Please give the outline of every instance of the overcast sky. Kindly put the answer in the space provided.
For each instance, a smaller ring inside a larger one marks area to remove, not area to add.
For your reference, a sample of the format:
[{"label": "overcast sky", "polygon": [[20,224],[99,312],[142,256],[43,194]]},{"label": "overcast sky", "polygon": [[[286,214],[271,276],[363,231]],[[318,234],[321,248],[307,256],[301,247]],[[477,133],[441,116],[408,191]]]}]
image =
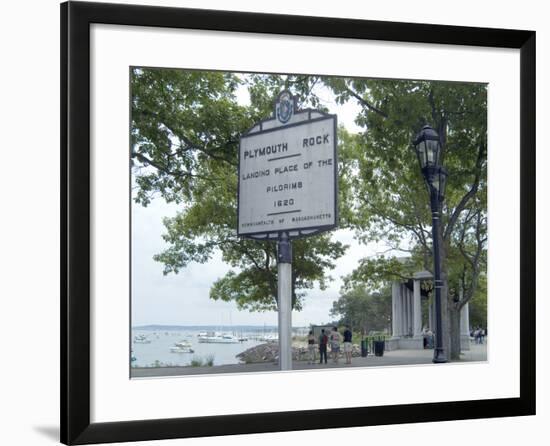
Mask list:
[{"label": "overcast sky", "polygon": [[[163,264],[153,261],[153,255],[161,252],[167,247],[161,237],[165,230],[162,221],[163,217],[173,216],[180,210],[180,206],[166,203],[162,198],[157,198],[146,208],[133,203],[132,210],[132,326],[152,324],[181,325],[277,325],[277,312],[252,313],[247,311],[239,311],[234,303],[214,301],[209,298],[209,291],[212,284],[230,269],[222,260],[218,252],[207,264],[192,263],[178,274],[163,275]],[[333,239],[350,245],[345,255],[337,261],[337,267],[329,273],[334,279],[327,290],[322,291],[317,288],[307,291],[302,312],[293,312],[292,318],[293,326],[306,326],[330,321],[329,312],[342,284],[342,277],[350,273],[357,265],[358,260],[366,256],[370,256],[388,249],[383,245],[360,245],[354,240],[352,231],[337,230],[333,232]],[[328,108],[330,113],[338,114],[338,123],[345,126],[351,133],[360,131],[353,121],[360,109],[356,103],[349,103],[343,106],[337,105],[332,99],[332,94],[327,89],[318,88],[316,92]],[[248,103],[248,94],[245,89],[240,89],[237,95],[240,103]]]}]

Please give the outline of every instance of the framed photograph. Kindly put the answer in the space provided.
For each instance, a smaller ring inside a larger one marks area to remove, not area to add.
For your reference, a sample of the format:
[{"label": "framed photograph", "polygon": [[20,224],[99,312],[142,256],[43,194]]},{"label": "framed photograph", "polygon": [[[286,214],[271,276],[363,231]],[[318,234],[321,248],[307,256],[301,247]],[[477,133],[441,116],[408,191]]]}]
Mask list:
[{"label": "framed photograph", "polygon": [[535,32],[528,31],[97,3],[68,2],[61,5],[61,441],[67,445],[528,415],[535,415]]}]

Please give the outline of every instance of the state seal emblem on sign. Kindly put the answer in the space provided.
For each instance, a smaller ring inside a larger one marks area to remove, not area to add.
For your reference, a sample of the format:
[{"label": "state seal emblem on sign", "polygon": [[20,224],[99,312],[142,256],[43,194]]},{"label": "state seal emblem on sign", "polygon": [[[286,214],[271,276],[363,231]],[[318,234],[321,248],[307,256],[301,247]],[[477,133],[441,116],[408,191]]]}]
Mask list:
[{"label": "state seal emblem on sign", "polygon": [[292,95],[287,91],[283,91],[279,96],[278,100],[276,104],[276,118],[283,124],[287,123],[293,115],[294,109],[294,101]]}]

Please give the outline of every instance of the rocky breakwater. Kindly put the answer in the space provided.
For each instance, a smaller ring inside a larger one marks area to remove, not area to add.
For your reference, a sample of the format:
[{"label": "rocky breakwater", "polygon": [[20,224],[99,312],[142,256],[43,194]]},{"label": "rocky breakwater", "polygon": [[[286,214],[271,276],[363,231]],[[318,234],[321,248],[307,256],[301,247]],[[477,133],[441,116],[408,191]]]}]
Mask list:
[{"label": "rocky breakwater", "polygon": [[[242,363],[249,363],[278,362],[279,350],[278,342],[269,342],[252,347],[236,355],[236,358]],[[292,345],[292,359],[298,361],[302,360],[305,361],[309,360],[309,354],[307,346],[301,345]],[[358,357],[361,353],[360,346],[356,344],[353,344],[352,355],[354,357]],[[318,350],[318,345],[316,345],[316,359],[319,355]],[[342,347],[339,356],[343,357]]]}]

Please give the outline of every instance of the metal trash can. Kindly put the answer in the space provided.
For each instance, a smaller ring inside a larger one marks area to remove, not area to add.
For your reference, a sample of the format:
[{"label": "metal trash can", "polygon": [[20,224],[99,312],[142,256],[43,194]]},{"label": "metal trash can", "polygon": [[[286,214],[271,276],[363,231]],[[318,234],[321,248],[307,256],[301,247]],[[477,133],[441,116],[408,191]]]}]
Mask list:
[{"label": "metal trash can", "polygon": [[385,341],[381,340],[376,340],[373,342],[374,346],[374,352],[375,356],[379,356],[379,357],[383,356],[384,351],[385,347]]},{"label": "metal trash can", "polygon": [[361,342],[361,356],[363,357],[367,357],[368,353],[368,341],[367,339],[363,339]]}]

